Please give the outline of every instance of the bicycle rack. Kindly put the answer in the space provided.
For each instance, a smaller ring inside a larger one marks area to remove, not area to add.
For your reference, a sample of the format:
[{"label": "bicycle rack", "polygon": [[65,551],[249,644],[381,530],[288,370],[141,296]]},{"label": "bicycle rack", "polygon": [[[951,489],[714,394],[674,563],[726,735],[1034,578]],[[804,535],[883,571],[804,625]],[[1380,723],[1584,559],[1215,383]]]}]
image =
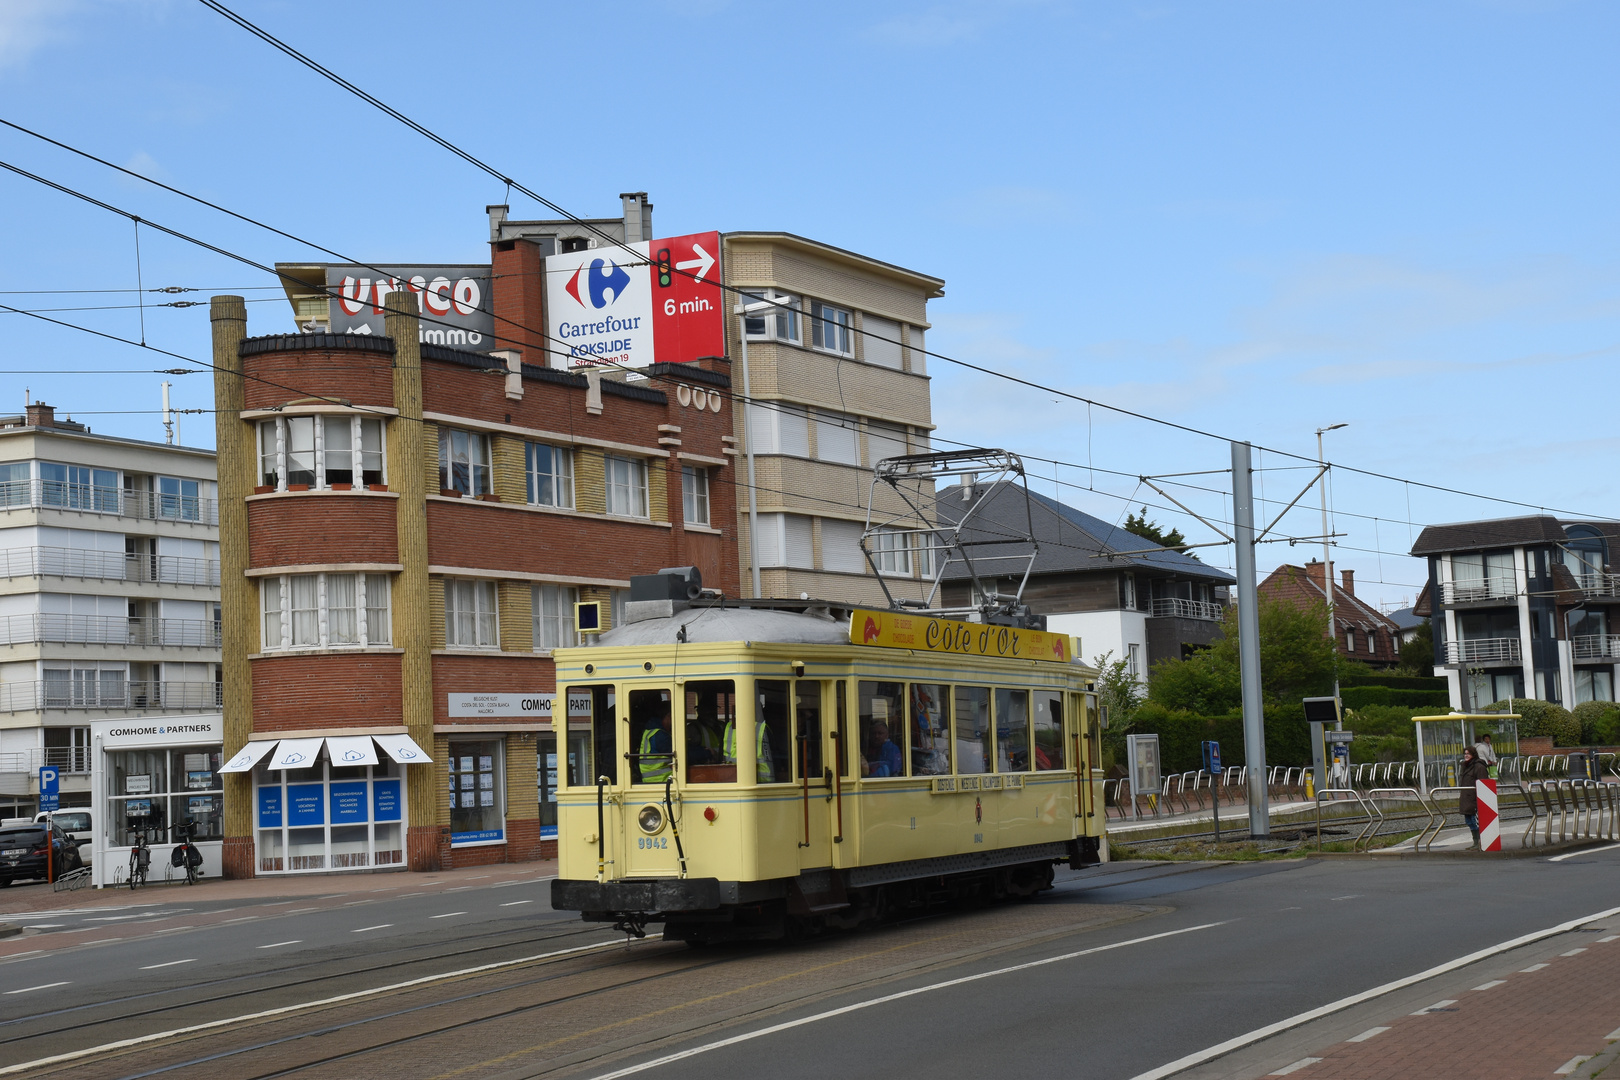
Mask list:
[{"label": "bicycle rack", "polygon": [[1323,797],[1331,795],[1347,795],[1353,798],[1365,808],[1368,808],[1368,824],[1352,843],[1352,852],[1357,851],[1363,839],[1366,839],[1375,822],[1375,814],[1378,822],[1382,822],[1382,814],[1357,791],[1353,788],[1335,789],[1329,788],[1316,793],[1315,800],[1317,819],[1317,850],[1321,852],[1321,830],[1322,822],[1321,813]]},{"label": "bicycle rack", "polygon": [[90,867],[81,867],[55,878],[52,884],[53,891],[76,891],[92,883],[92,872]]},{"label": "bicycle rack", "polygon": [[[1418,845],[1435,825],[1436,816],[1433,807],[1418,789],[1410,787],[1384,787],[1369,790],[1366,794],[1370,804],[1377,808],[1379,799],[1410,798],[1415,800],[1427,819],[1414,841],[1414,850],[1419,850]],[[1379,807],[1380,826],[1389,819]],[[1369,836],[1368,845],[1370,849],[1371,836]],[[1440,829],[1435,828],[1436,835]],[[1440,820],[1443,824],[1443,815]]]}]

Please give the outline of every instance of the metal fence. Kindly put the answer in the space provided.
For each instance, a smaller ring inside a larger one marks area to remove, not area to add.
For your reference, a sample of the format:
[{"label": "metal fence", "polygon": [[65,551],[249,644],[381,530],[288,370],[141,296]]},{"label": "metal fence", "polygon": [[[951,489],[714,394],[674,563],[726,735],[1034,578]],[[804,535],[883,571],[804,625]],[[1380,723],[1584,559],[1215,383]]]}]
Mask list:
[{"label": "metal fence", "polygon": [[140,646],[221,648],[221,627],[212,621],[168,618],[89,615],[34,612],[0,617],[0,644],[45,643],[98,644]]},{"label": "metal fence", "polygon": [[218,525],[218,506],[216,500],[192,496],[35,479],[0,483],[0,510],[20,508],[48,508],[156,520],[190,521],[208,525]]},{"label": "metal fence", "polygon": [[220,683],[195,681],[99,679],[0,682],[0,713],[60,709],[98,710],[123,709],[189,711],[212,711],[222,706],[222,689]]},{"label": "metal fence", "polygon": [[9,578],[24,576],[50,576],[179,584],[218,587],[220,583],[219,561],[191,557],[129,553],[43,546],[0,549],[0,575]]},{"label": "metal fence", "polygon": [[42,766],[53,765],[65,773],[88,774],[91,770],[91,752],[88,746],[74,747],[51,747],[0,753],[0,773],[22,773],[34,776]]}]

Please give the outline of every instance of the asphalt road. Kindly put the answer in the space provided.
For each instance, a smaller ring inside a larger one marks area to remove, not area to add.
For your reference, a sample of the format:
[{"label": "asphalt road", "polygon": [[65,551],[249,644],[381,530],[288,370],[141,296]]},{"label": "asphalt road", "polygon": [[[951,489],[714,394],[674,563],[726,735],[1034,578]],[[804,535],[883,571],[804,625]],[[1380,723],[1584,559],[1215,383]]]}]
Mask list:
[{"label": "asphalt road", "polygon": [[[660,1019],[670,1001],[699,1001],[730,968],[770,961],[807,968],[854,948],[874,958],[903,931],[884,927],[828,948],[714,950],[700,959],[673,945],[648,944],[623,954],[623,965],[645,964],[652,990],[593,1052],[589,1041],[560,1056],[505,1054],[506,1065],[466,1075],[705,1078],[717,1075],[974,1078],[1011,1071],[1128,1080],[1233,1037],[1506,940],[1619,905],[1614,886],[1620,851],[1595,851],[1564,860],[1299,860],[1250,864],[1118,864],[1059,877],[1057,889],[1034,901],[950,917],[954,933],[966,928],[982,949],[909,968],[875,959],[850,985],[672,1026]],[[413,893],[382,885],[373,898],[358,893],[279,900],[183,904],[183,891],[127,907],[53,911],[11,920],[38,927],[23,953],[0,961],[0,1068],[77,1048],[379,986],[615,940],[611,932],[547,910],[548,881],[532,879]],[[424,1077],[445,1063],[500,1059],[507,1046],[472,1016],[478,1037],[445,1046],[417,1043]],[[1264,1075],[1312,1036],[1303,1030],[1222,1060],[1229,1071],[1197,1075]],[[544,972],[522,965],[456,980],[454,994],[487,993],[488,1009],[511,999],[500,978],[531,987]],[[552,1005],[519,1003],[526,1037],[577,1022]],[[1124,922],[1070,932],[1092,911],[1136,914]],[[1406,992],[1432,1001],[1450,985],[1440,978]],[[1493,976],[1487,961],[1454,976],[1476,982]],[[1353,1010],[1318,1025],[1367,1023]],[[579,969],[578,979],[602,979],[601,967]],[[1031,923],[1055,928],[1031,942]],[[357,1013],[356,1038],[372,1024]],[[1568,948],[1566,936],[1537,948]],[[312,1013],[299,1031],[325,1023]],[[396,1006],[375,999],[378,1017]],[[113,1076],[138,1074],[111,1062]],[[1526,963],[1516,952],[1497,965]],[[646,1029],[644,1044],[624,1034]]]}]

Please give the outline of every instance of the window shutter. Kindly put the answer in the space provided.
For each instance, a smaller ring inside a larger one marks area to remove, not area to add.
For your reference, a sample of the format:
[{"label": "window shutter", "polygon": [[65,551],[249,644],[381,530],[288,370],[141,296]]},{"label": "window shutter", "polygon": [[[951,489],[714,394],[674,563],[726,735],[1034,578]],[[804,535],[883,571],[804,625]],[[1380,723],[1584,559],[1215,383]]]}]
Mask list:
[{"label": "window shutter", "polygon": [[862,315],[864,358],[866,362],[898,370],[903,367],[900,325],[895,321],[869,314]]},{"label": "window shutter", "polygon": [[822,541],[822,565],[824,570],[858,573],[868,571],[868,566],[860,547],[860,540],[865,528],[858,522],[837,519],[823,518],[821,531]]}]

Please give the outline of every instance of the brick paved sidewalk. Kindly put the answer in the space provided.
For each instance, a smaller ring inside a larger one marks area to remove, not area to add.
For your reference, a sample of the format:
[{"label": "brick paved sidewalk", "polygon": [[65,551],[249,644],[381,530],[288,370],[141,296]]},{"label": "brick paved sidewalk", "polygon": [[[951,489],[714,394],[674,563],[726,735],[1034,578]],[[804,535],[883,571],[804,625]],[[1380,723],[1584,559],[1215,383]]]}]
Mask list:
[{"label": "brick paved sidewalk", "polygon": [[1610,1039],[1620,1039],[1620,931],[1609,930],[1600,935],[1567,935],[1570,949],[1548,960],[1462,991],[1457,999],[1442,999],[1412,1014],[1393,1015],[1346,1041],[1327,1046],[1269,1075],[1309,1080],[1523,1080],[1571,1074],[1584,1059],[1604,1052]]}]

